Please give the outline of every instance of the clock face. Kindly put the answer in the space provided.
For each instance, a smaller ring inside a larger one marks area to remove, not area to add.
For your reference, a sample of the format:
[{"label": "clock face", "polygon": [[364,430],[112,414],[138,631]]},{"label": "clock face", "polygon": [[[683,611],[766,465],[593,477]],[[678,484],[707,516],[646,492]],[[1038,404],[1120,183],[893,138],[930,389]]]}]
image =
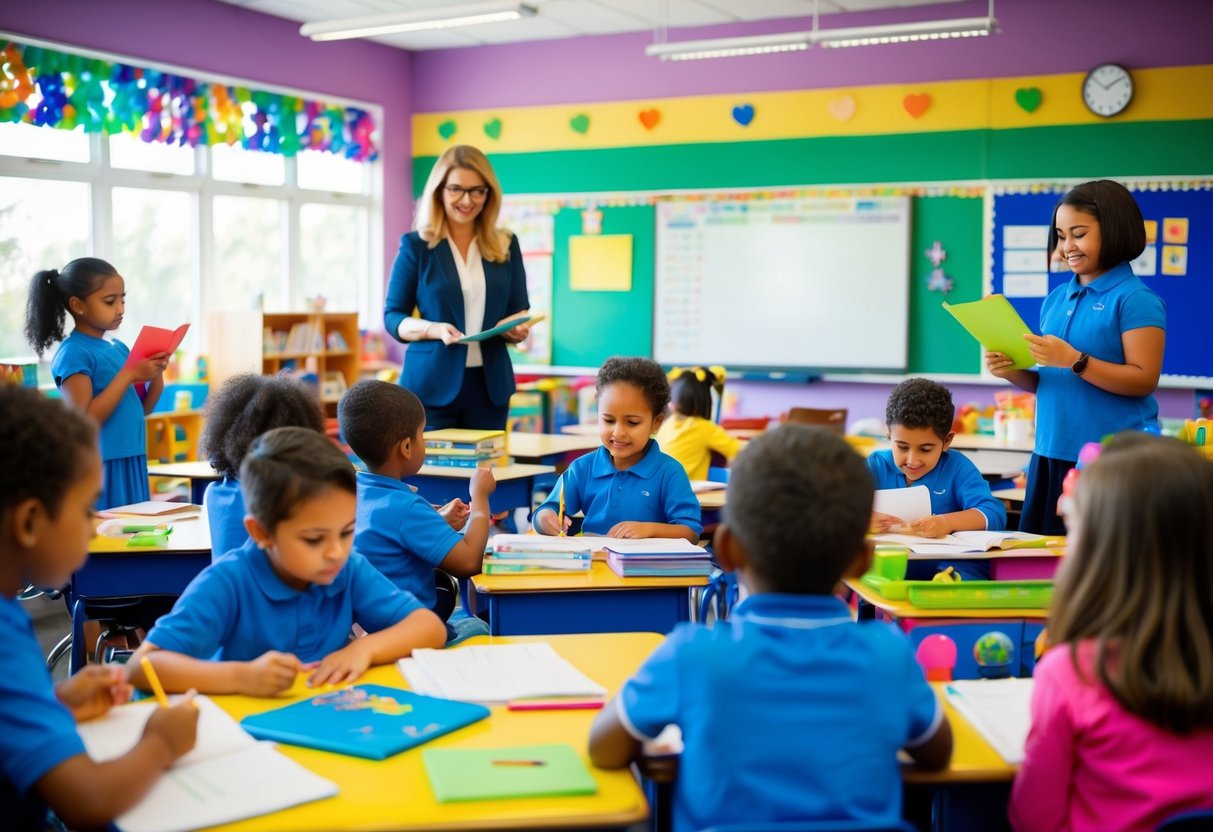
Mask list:
[{"label": "clock face", "polygon": [[1103,64],[1092,69],[1085,78],[1082,87],[1083,100],[1087,107],[1095,114],[1106,117],[1115,115],[1123,111],[1131,101],[1133,93],[1132,79],[1127,69],[1115,64]]}]

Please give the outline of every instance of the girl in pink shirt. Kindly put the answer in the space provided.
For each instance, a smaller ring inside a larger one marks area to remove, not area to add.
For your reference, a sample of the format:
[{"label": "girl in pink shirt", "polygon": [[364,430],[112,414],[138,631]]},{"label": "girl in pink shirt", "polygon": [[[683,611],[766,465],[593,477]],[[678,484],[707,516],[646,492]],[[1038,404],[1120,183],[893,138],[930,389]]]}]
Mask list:
[{"label": "girl in pink shirt", "polygon": [[1009,820],[1018,832],[1137,830],[1152,832],[1159,823],[1180,812],[1213,807],[1213,464],[1177,441],[1148,434],[1119,434],[1079,479],[1073,498],[1060,501],[1069,534],[1068,552],[1057,578],[1048,625],[1053,647],[1036,666],[1026,758],[1012,789]]}]

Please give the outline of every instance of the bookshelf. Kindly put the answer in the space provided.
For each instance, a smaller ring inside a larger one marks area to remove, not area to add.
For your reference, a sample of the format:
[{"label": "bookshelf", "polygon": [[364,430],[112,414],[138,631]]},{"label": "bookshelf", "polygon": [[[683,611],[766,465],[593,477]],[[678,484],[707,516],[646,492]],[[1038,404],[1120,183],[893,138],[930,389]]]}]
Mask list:
[{"label": "bookshelf", "polygon": [[335,415],[336,404],[344,390],[358,380],[360,373],[360,335],[356,313],[325,312],[273,313],[253,311],[220,311],[212,314],[207,328],[212,384],[217,386],[230,377],[242,372],[278,373],[285,370],[314,375],[327,415]]}]

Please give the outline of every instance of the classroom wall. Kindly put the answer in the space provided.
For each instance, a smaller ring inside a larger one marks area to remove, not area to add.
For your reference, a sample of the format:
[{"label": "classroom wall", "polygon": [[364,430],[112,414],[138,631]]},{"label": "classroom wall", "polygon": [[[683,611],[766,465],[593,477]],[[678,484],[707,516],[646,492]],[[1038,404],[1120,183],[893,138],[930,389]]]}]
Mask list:
[{"label": "classroom wall", "polygon": [[384,264],[392,264],[400,236],[411,223],[411,55],[405,51],[361,40],[315,43],[298,35],[298,22],[256,13],[214,0],[13,0],[0,4],[0,31],[192,69],[317,93],[345,97],[378,104],[384,109],[380,130],[381,158],[384,169]]}]

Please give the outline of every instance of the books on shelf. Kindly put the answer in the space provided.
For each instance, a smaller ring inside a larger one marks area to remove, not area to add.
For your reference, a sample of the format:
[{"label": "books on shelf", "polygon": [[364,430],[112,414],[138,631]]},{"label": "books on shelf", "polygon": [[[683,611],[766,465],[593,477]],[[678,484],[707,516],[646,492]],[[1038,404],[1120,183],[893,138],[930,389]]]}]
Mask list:
[{"label": "books on shelf", "polygon": [[490,539],[490,551],[486,553],[482,567],[483,573],[487,575],[500,574],[524,575],[585,573],[591,570],[593,546],[588,539],[573,537],[547,537],[538,535],[500,534]]},{"label": "books on shelf", "polygon": [[476,467],[489,464],[505,464],[507,452],[507,438],[504,430],[446,429],[425,432],[424,437],[427,454],[426,463],[432,465],[462,467]]},{"label": "books on shelf", "polygon": [[873,539],[879,543],[888,543],[906,546],[914,555],[957,556],[965,554],[982,554],[991,550],[1028,549],[1047,549],[1064,546],[1064,538],[1049,537],[1024,532],[974,530],[954,532],[941,538],[928,538],[911,535],[895,534],[874,535]]},{"label": "books on shelf", "polygon": [[412,689],[421,694],[468,702],[503,703],[513,700],[563,696],[572,697],[594,696],[605,697],[607,690],[577,669],[544,641],[519,644],[465,646],[452,649],[415,649],[411,658],[398,660],[397,665]]},{"label": "books on shelf", "polygon": [[[338,788],[277,751],[271,744],[258,742],[236,724],[232,718],[205,696],[194,698],[199,710],[196,747],[176,761],[137,805],[118,818],[115,825],[123,832],[179,832],[217,825],[266,814],[338,794]],[[125,754],[138,742],[148,719],[158,706],[154,699],[116,707],[100,718],[81,723],[77,728],[90,757],[100,763]]]},{"label": "books on shelf", "polygon": [[684,539],[651,538],[637,539],[612,539],[605,544],[607,565],[620,577],[680,577],[709,576],[715,568],[706,550]]}]

